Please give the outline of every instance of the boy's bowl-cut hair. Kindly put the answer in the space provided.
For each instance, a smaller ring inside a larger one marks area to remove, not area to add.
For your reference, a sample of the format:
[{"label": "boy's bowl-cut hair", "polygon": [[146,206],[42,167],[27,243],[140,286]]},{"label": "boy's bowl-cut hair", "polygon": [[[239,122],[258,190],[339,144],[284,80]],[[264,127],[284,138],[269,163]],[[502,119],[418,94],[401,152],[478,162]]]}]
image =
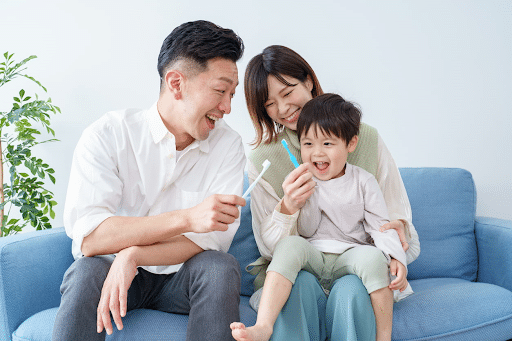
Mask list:
[{"label": "boy's bowl-cut hair", "polygon": [[347,145],[351,141],[353,137],[359,134],[359,129],[362,113],[352,102],[346,101],[339,95],[331,93],[327,93],[318,96],[306,103],[302,110],[297,123],[297,134],[300,142],[301,136],[306,135],[310,128],[318,127],[325,134],[329,136],[333,135],[344,140]]}]

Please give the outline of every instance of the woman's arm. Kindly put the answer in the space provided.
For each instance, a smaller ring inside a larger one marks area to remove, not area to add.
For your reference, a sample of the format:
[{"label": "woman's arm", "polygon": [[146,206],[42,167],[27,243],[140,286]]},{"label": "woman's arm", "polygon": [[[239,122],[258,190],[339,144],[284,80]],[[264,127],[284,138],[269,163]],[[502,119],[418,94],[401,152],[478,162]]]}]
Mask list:
[{"label": "woman's arm", "polygon": [[[278,241],[287,236],[292,235],[297,235],[297,219],[299,211],[292,215],[288,215],[280,213],[280,199],[275,192],[271,185],[262,178],[255,187],[251,193],[251,203],[252,225],[255,238],[257,244],[261,255],[267,259],[271,259],[275,247]],[[250,160],[248,160],[248,172],[249,182],[252,183],[259,174]]]},{"label": "woman's arm", "polygon": [[385,144],[380,135],[378,137],[378,167],[376,179],[383,194],[391,221],[402,220],[405,224],[405,233],[409,247],[406,254],[408,264],[415,260],[419,256],[420,250],[420,244],[417,232],[412,223],[412,215],[410,203],[400,173],[392,156]]}]

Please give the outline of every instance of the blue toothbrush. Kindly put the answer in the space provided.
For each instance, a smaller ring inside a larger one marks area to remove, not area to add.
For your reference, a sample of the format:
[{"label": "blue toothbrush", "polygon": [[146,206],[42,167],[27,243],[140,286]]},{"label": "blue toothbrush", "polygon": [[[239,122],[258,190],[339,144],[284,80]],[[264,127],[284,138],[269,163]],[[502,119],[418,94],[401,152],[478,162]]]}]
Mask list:
[{"label": "blue toothbrush", "polygon": [[294,164],[295,168],[299,167],[299,163],[298,163],[296,158],[295,157],[291,152],[289,148],[285,139],[282,139],[281,143],[287,151],[289,155],[291,162]]}]

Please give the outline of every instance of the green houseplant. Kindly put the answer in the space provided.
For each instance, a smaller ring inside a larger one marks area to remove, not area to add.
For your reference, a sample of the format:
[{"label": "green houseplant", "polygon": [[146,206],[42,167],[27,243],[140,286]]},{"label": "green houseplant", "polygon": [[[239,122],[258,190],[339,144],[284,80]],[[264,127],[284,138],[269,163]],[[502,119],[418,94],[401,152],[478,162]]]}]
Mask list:
[{"label": "green houseplant", "polygon": [[[50,98],[46,100],[40,100],[36,94],[34,99],[26,94],[22,88],[13,99],[12,108],[7,112],[0,112],[0,159],[2,166],[0,170],[0,236],[5,236],[17,233],[30,223],[34,227],[38,230],[51,228],[50,218],[54,219],[55,215],[53,208],[57,203],[53,200],[53,193],[45,187],[44,179],[49,178],[51,182],[55,184],[54,170],[40,158],[32,155],[34,146],[44,143],[59,141],[53,138],[40,141],[36,138],[41,135],[41,131],[36,127],[43,127],[49,135],[55,137],[55,132],[50,126],[50,115],[60,112],[59,108],[53,105]],[[0,65],[0,87],[18,77],[22,77],[34,82],[46,92],[46,88],[34,78],[23,73],[26,68],[25,64],[37,56],[31,56],[16,64],[12,55],[7,52],[3,55],[5,59]],[[15,214],[17,217],[9,217]]]}]

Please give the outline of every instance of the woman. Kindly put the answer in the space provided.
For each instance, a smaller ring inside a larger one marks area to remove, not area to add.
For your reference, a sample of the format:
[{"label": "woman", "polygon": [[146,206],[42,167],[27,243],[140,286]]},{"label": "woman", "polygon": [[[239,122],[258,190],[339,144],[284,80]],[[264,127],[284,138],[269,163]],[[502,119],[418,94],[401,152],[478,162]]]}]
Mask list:
[{"label": "woman", "polygon": [[[272,165],[252,192],[251,208],[254,234],[262,258],[253,264],[252,273],[258,273],[255,283],[256,289],[262,286],[266,267],[278,241],[289,235],[297,235],[296,224],[289,223],[290,229],[281,229],[276,221],[292,221],[296,219],[293,207],[308,198],[314,186],[312,180],[301,175],[305,170],[302,166],[295,169],[281,143],[284,138],[295,157],[300,161],[300,147],[295,129],[302,107],[311,99],[323,93],[319,81],[309,64],[299,55],[289,48],[274,45],[266,48],[249,62],[245,76],[245,94],[249,112],[257,133],[255,148],[249,156],[249,178],[252,183],[261,170],[263,161],[268,158]],[[344,276],[336,282],[327,298],[316,278],[303,270],[298,276],[289,298],[274,326],[273,340],[325,340],[326,336],[331,340],[375,340],[375,319],[369,297],[360,279],[353,275]],[[349,156],[348,162],[363,168],[375,176],[384,195],[391,222],[382,227],[383,230],[393,228],[403,236],[403,244],[409,264],[419,256],[420,248],[417,232],[412,224],[410,204],[396,164],[381,138],[375,129],[363,123],[360,128],[358,148]],[[392,274],[405,269],[398,266],[396,261],[392,261],[390,267]],[[258,291],[251,300],[257,307]]]}]

